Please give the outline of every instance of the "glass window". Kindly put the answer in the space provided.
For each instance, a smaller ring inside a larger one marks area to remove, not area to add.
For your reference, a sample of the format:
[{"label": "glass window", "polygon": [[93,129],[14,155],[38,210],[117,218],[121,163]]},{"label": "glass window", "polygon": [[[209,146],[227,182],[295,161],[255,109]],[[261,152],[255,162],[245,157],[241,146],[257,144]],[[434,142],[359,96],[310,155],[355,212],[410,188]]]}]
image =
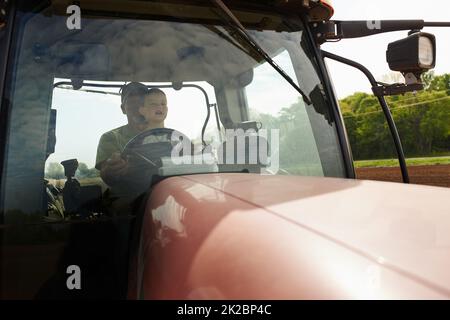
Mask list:
[{"label": "glass window", "polygon": [[[99,172],[95,169],[97,149],[102,134],[109,131],[127,124],[127,119],[121,109],[121,100],[120,87],[124,84],[117,82],[93,81],[85,81],[82,88],[74,90],[69,79],[55,79],[52,100],[52,109],[56,111],[56,133],[57,141],[54,152],[49,157],[46,162],[46,179],[63,178],[63,167],[59,164],[65,160],[75,158],[81,163],[85,164],[89,171],[79,170],[77,174],[80,179],[99,176]],[[167,97],[168,111],[165,126],[169,128],[175,128],[184,133],[195,143],[201,143],[202,129],[207,117],[208,106],[203,92],[198,87],[189,87],[178,90],[171,88],[163,88],[172,85],[167,83],[154,83],[142,82],[145,86],[162,88]],[[206,82],[190,82],[183,85],[196,85],[208,92],[209,104],[215,104],[214,88]],[[205,132],[205,140],[212,140],[211,135],[215,135],[214,128],[217,132],[215,115],[211,114],[207,126],[209,130]],[[112,87],[95,87],[95,85],[110,86]]]},{"label": "glass window", "polygon": [[[264,63],[256,68],[254,81],[250,85],[246,87],[246,93],[249,104],[250,114],[251,119],[261,122],[262,128],[279,130],[279,138],[278,155],[280,163],[280,173],[319,176],[324,175],[317,144],[316,144],[311,124],[306,110],[306,106],[301,97],[292,87],[288,82],[279,81],[276,88],[273,87],[274,79],[278,80],[280,76],[268,63]],[[291,78],[295,79],[295,72],[288,52],[285,50],[273,59]]]},{"label": "glass window", "polygon": [[[66,11],[69,1],[22,2],[17,19],[15,56],[11,69],[11,89],[7,97],[10,102],[7,153],[4,170],[5,184],[4,209],[25,212],[38,219],[49,218],[49,196],[63,199],[62,214],[53,212],[53,216],[65,218],[71,211],[82,208],[71,202],[99,200],[108,190],[117,195],[130,190],[144,177],[147,189],[155,175],[168,176],[172,175],[235,171],[268,174],[285,174],[344,177],[345,173],[334,123],[315,63],[303,34],[301,22],[297,20],[287,22],[285,18],[275,14],[235,12],[255,40],[298,85],[313,103],[306,104],[299,93],[248,43],[226,25],[211,7],[196,8],[193,3],[177,4],[151,2],[144,6],[128,5],[126,0],[111,6],[108,1],[84,3],[79,28],[69,26]],[[237,140],[239,135],[245,136],[244,162],[224,163],[225,150]],[[180,143],[190,142],[190,153],[172,153],[176,143],[166,129],[172,129],[184,136]],[[249,141],[257,141],[258,156],[264,143],[268,144],[267,159],[251,162],[253,149]],[[123,85],[134,81],[148,88],[146,92],[126,91]],[[63,194],[67,176],[73,185],[78,196]],[[96,207],[88,207],[86,214],[107,211],[104,200]],[[186,160],[186,156],[202,161],[177,164],[173,158]],[[266,129],[267,135],[252,140]],[[254,27],[262,20],[265,26]],[[229,135],[230,130],[236,133],[235,137]]]}]

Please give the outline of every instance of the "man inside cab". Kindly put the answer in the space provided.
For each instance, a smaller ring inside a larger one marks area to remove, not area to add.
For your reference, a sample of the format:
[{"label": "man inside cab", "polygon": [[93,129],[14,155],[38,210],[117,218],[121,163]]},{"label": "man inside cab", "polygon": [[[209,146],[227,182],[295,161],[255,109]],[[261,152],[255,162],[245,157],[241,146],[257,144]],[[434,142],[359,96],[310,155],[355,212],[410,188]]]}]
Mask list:
[{"label": "man inside cab", "polygon": [[164,121],[167,116],[167,100],[164,92],[158,89],[153,89],[149,90],[144,84],[136,82],[130,82],[121,89],[121,107],[122,111],[127,117],[128,123],[125,125],[107,132],[101,136],[97,151],[96,167],[100,172],[101,177],[106,184],[116,189],[121,187],[120,184],[122,178],[126,176],[129,168],[127,159],[121,158],[121,153],[128,142],[135,136],[143,131],[155,128],[164,128]]}]

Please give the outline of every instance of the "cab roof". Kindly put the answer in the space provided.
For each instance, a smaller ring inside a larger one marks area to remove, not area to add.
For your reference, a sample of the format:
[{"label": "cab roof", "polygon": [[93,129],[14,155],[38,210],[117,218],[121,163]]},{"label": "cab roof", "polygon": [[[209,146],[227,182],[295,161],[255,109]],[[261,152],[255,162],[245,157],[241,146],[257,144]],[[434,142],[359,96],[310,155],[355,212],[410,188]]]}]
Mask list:
[{"label": "cab roof", "polygon": [[[333,14],[334,11],[328,0],[243,0],[223,0],[226,5],[235,10],[243,10],[257,12],[296,13],[305,13],[312,21],[321,20],[329,20]],[[79,0],[81,8],[85,11],[101,9],[104,13],[111,12],[115,12],[139,14],[145,14],[149,9],[153,10],[155,6],[163,4],[168,7],[175,6],[181,9],[178,12],[187,14],[187,16],[192,15],[192,11],[196,10],[200,13],[201,7],[210,6],[212,1],[206,0],[158,0],[154,1],[142,0],[110,0],[105,7],[105,1],[97,0]],[[61,9],[65,10],[67,6],[73,4],[73,0],[54,0],[53,4],[61,4]]]}]

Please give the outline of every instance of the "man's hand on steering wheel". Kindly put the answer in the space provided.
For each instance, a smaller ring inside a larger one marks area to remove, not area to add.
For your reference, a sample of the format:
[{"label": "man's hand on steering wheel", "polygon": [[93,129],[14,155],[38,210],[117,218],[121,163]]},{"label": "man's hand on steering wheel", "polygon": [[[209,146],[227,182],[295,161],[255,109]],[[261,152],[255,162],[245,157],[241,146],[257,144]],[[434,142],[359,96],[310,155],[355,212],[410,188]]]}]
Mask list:
[{"label": "man's hand on steering wheel", "polygon": [[128,160],[126,157],[125,159],[121,157],[120,153],[117,152],[112,154],[110,158],[105,161],[101,168],[100,173],[102,179],[108,184],[112,184],[122,177],[126,175],[128,171]]}]

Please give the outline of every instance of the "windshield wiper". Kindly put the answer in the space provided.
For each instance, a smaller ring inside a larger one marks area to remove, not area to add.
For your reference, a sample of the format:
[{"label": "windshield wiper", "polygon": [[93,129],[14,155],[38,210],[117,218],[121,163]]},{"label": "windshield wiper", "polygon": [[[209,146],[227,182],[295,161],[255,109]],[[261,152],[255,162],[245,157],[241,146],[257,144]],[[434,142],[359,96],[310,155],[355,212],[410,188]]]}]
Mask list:
[{"label": "windshield wiper", "polygon": [[285,71],[273,61],[269,54],[267,54],[245,29],[245,28],[227,6],[220,0],[210,0],[216,7],[220,9],[222,13],[226,15],[229,21],[226,21],[228,25],[244,39],[254,50],[259,53],[263,59],[267,62],[287,81],[300,93],[304,100],[307,104],[311,104],[310,100],[306,94],[303,91]]}]

